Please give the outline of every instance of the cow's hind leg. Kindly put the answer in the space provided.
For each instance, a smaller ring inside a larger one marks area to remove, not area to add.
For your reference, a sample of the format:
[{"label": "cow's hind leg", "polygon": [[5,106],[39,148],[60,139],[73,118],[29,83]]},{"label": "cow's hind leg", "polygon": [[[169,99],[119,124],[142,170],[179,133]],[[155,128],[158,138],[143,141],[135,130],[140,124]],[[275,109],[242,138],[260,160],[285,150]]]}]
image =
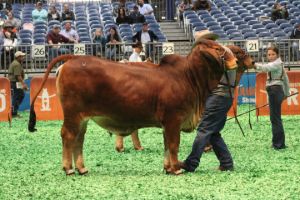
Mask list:
[{"label": "cow's hind leg", "polygon": [[131,133],[131,137],[133,144],[133,145],[136,151],[137,150],[143,150],[143,146],[142,148],[138,134],[138,130],[136,130]]},{"label": "cow's hind leg", "polygon": [[168,146],[165,133],[163,131],[164,143],[164,169],[166,172],[167,173],[171,173],[171,169],[170,158],[168,147]]},{"label": "cow's hind leg", "polygon": [[77,169],[79,174],[82,175],[83,175],[89,172],[88,171],[85,167],[84,165],[83,154],[83,148],[84,138],[87,128],[88,120],[84,121],[83,120],[80,124],[79,133],[76,138],[75,141],[73,153],[73,156],[76,168]]},{"label": "cow's hind leg", "polygon": [[68,175],[72,175],[75,173],[72,166],[72,159],[73,151],[75,140],[79,132],[80,122],[80,120],[76,120],[71,118],[69,120],[69,118],[65,116],[64,122],[61,131],[62,142],[63,148],[63,168],[67,176]]},{"label": "cow's hind leg", "polygon": [[173,174],[177,175],[182,173],[180,169],[179,163],[178,160],[178,154],[180,142],[180,123],[176,121],[173,121],[166,124],[165,125],[164,130],[165,138],[169,153],[170,165],[170,167],[167,172]]}]

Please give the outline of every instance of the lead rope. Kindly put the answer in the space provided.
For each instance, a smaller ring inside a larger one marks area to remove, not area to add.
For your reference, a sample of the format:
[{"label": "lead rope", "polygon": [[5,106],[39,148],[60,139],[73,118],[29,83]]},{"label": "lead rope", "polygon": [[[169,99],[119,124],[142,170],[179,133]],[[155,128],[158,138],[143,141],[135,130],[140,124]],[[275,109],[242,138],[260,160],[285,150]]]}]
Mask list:
[{"label": "lead rope", "polygon": [[249,74],[249,70],[247,67],[247,82],[248,86],[247,84],[248,99],[248,112],[249,110],[248,114],[249,112],[248,117],[248,121],[250,129],[252,130],[251,116],[250,113],[251,108],[250,105],[250,85]]},{"label": "lead rope", "polygon": [[[227,84],[229,91],[230,96],[233,101],[232,91],[231,93],[231,88],[228,75],[225,65],[225,62],[224,57],[221,57],[223,64],[224,68],[224,72],[226,80],[227,80]],[[235,119],[244,137],[245,137],[245,135],[240,123],[237,117],[236,111],[233,105],[233,110]]]}]

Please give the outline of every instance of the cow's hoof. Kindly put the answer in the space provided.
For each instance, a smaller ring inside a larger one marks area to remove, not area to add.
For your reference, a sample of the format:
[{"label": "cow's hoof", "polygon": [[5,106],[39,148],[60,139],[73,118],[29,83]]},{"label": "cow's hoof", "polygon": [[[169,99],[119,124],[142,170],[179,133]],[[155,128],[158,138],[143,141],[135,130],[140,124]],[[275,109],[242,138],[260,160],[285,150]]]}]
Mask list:
[{"label": "cow's hoof", "polygon": [[70,170],[65,170],[66,175],[69,176],[75,175],[75,171],[72,169],[68,169]]},{"label": "cow's hoof", "polygon": [[178,169],[180,170],[171,171],[173,170],[165,170],[166,174],[171,175],[180,175],[184,173],[184,170],[182,169]]},{"label": "cow's hoof", "polygon": [[86,175],[88,172],[89,171],[85,168],[81,168],[83,169],[77,169],[80,176],[81,175]]},{"label": "cow's hoof", "polygon": [[115,147],[116,151],[120,153],[125,151],[125,148],[123,147],[116,147],[116,149]]},{"label": "cow's hoof", "polygon": [[140,151],[144,150],[145,149],[141,146],[139,147],[135,147],[135,150]]}]

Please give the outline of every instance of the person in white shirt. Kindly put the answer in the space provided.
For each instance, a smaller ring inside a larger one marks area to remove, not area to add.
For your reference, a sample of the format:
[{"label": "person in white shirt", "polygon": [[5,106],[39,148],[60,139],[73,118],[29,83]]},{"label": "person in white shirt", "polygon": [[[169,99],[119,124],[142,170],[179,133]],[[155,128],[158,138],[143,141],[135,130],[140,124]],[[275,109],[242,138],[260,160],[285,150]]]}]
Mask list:
[{"label": "person in white shirt", "polygon": [[77,32],[73,29],[72,28],[71,24],[72,23],[69,22],[65,23],[64,29],[60,32],[60,34],[71,40],[74,40],[74,43],[78,43],[79,41],[79,36]]},{"label": "person in white shirt", "polygon": [[137,43],[132,45],[133,49],[133,52],[129,58],[129,62],[142,62],[142,60],[140,56],[140,54],[142,51],[143,47],[141,42],[137,42]]},{"label": "person in white shirt", "polygon": [[139,12],[143,15],[154,15],[153,13],[153,9],[151,5],[150,4],[146,4],[145,5],[144,0],[138,0],[139,10]]},{"label": "person in white shirt", "polygon": [[279,55],[279,51],[277,47],[272,46],[267,49],[267,58],[269,63],[265,64],[261,64],[255,63],[255,69],[259,71],[268,73],[268,77],[266,85],[266,88],[268,95],[270,111],[270,119],[272,126],[272,146],[275,150],[282,149],[286,148],[285,143],[285,137],[284,130],[281,117],[281,105],[284,99],[285,99],[290,95],[289,88],[289,82],[288,77],[284,69],[283,63]]}]

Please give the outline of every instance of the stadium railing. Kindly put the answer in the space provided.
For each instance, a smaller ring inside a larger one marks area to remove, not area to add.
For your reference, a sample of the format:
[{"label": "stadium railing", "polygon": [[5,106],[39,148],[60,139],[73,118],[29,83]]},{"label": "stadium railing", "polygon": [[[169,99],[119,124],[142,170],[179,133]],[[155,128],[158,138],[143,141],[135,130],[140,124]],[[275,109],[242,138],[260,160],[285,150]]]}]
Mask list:
[{"label": "stadium railing", "polygon": [[[279,47],[280,54],[285,64],[285,67],[291,68],[300,66],[300,61],[299,40],[292,40],[288,39],[282,40],[276,40],[255,39],[251,40],[220,40],[219,42],[224,45],[236,45],[244,49],[253,57],[255,61],[263,63],[266,62],[266,49],[273,44]],[[24,62],[24,66],[26,73],[39,73],[44,72],[50,60],[57,55],[53,49],[48,44],[36,45],[30,45],[18,45],[17,47],[3,46],[2,50],[0,50],[1,54],[0,59],[0,74],[7,74],[9,65],[13,59],[14,53],[19,50],[26,53],[26,57]],[[81,43],[77,44],[64,44],[59,47],[64,48],[63,52],[78,55],[92,55],[116,61],[128,60],[132,52],[132,43],[107,44],[105,48],[102,48],[100,44],[86,43]],[[177,53],[176,54],[184,55],[192,49],[192,42],[189,47],[186,42],[178,42],[174,43],[166,42],[153,42],[143,46],[145,51],[141,53],[142,57],[146,58],[146,55],[151,58],[152,62],[159,63],[160,59],[165,55]],[[145,52],[150,49],[149,53]],[[109,51],[114,53],[108,53]]]}]

